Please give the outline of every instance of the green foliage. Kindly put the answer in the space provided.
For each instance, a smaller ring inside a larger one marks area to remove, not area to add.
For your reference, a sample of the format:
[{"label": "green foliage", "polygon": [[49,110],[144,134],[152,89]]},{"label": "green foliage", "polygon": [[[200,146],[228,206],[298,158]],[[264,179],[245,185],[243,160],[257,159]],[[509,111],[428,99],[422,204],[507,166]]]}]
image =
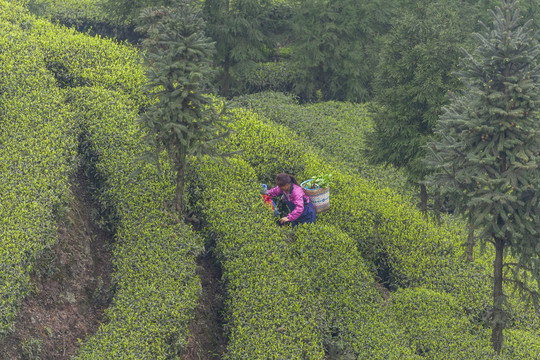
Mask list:
[{"label": "green foliage", "polygon": [[139,34],[134,31],[134,26],[130,23],[118,17],[115,11],[111,11],[105,0],[11,0],[11,1],[23,3],[32,13],[40,17],[45,18],[53,22],[57,22],[68,27],[74,27],[77,31],[112,38],[134,42],[138,40]]},{"label": "green foliage", "polygon": [[370,114],[366,105],[343,102],[328,102],[317,104],[309,104],[299,105],[293,97],[281,93],[266,92],[258,94],[240,97],[233,99],[237,105],[250,109],[254,112],[260,114],[263,121],[269,120],[287,127],[314,146],[328,159],[343,170],[351,170],[362,177],[386,187],[390,186],[402,190],[406,188],[404,177],[391,168],[376,167],[369,165],[362,153],[365,148],[365,138],[373,126]]},{"label": "green foliage", "polygon": [[465,313],[459,301],[451,295],[437,292],[420,287],[400,290],[392,294],[387,310],[390,317],[400,325],[401,335],[416,354],[428,359],[459,359],[463,360],[474,359],[491,358],[492,353],[485,329],[479,326]]},{"label": "green foliage", "polygon": [[31,26],[33,19],[19,6],[0,1],[0,132],[0,311],[0,338],[12,329],[14,318],[22,299],[29,291],[30,276],[35,260],[56,243],[56,224],[64,213],[64,208],[70,196],[69,180],[77,165],[76,156],[76,130],[69,114],[63,106],[63,98],[52,75],[46,68],[45,56],[36,37],[30,36],[27,27]]},{"label": "green foliage", "polygon": [[207,237],[215,242],[216,253],[222,267],[227,290],[227,322],[231,332],[226,355],[228,359],[251,358],[324,359],[326,353],[336,356],[368,357],[374,359],[403,359],[412,354],[399,344],[399,339],[394,335],[380,309],[379,296],[373,285],[373,280],[357,251],[355,242],[339,229],[331,225],[303,225],[294,233],[276,227],[271,214],[260,199],[253,169],[242,160],[233,158],[226,163],[218,163],[208,160],[195,163],[190,174],[190,193],[197,194],[191,199],[204,224],[203,228]]},{"label": "green foliage", "polygon": [[367,154],[373,164],[391,164],[398,168],[403,168],[409,179],[415,182],[422,181],[427,172],[422,160],[425,154],[423,147],[430,137],[443,105],[447,102],[446,93],[460,88],[459,80],[452,73],[459,59],[463,47],[472,31],[474,24],[467,16],[471,9],[458,1],[453,2],[425,0],[397,9],[392,19],[392,29],[381,40],[381,50],[375,76],[375,102],[381,106],[374,114],[374,128],[367,138],[368,148]]},{"label": "green foliage", "polygon": [[[535,66],[539,54],[536,44],[527,28],[519,26],[519,14],[512,15],[511,22],[505,22],[503,12],[497,12],[499,18],[494,23],[495,28],[485,36],[478,35],[479,47],[474,55],[468,55],[462,65],[461,78],[469,85],[463,96],[455,96],[437,125],[438,139],[429,144],[433,152],[432,163],[441,171],[433,179],[446,182],[447,177],[453,178],[458,187],[449,187],[450,194],[463,189],[468,194],[463,200],[468,212],[473,214],[476,223],[486,225],[483,233],[488,237],[503,236],[506,231],[517,237],[512,246],[515,255],[533,255],[526,249],[535,248],[527,240],[526,233],[534,233],[528,218],[536,215],[528,213],[536,208],[536,198],[531,196],[531,190],[538,186],[537,154],[539,145],[538,114],[536,104],[539,99],[537,78],[539,70]],[[499,41],[499,47],[494,47],[490,44]]]},{"label": "green foliage", "polygon": [[332,100],[364,101],[370,98],[372,69],[376,63],[370,48],[382,22],[385,16],[381,13],[386,7],[379,1],[375,0],[359,2],[355,0],[330,1],[324,0],[302,0],[294,11],[292,19],[292,24],[294,36],[293,51],[293,59],[295,70],[294,92],[302,98],[308,100],[316,100],[318,92],[322,93],[322,100]]},{"label": "green foliage", "polygon": [[314,150],[288,128],[271,124],[250,112],[239,110],[232,112],[233,120],[232,134],[226,146],[231,151],[240,150],[243,158],[255,169],[259,182],[272,183],[274,175],[282,171],[296,175],[299,180],[307,179],[314,173],[332,173],[335,184],[332,188],[331,210],[317,216],[320,221],[327,221],[339,227],[357,241],[360,250],[365,258],[374,268],[377,264],[386,269],[385,280],[392,287],[418,286],[428,280],[434,289],[461,293],[464,306],[470,307],[477,313],[481,313],[485,308],[487,301],[487,291],[479,291],[481,274],[477,277],[470,275],[476,271],[461,263],[459,258],[462,254],[459,238],[464,235],[455,228],[451,227],[439,229],[425,222],[421,213],[415,210],[404,198],[394,191],[383,188],[379,189],[368,181],[342,171],[323,161]]},{"label": "green foliage", "polygon": [[213,71],[210,59],[214,50],[214,45],[203,33],[204,22],[192,1],[184,0],[174,4],[172,8],[147,9],[142,12],[140,19],[141,25],[140,30],[145,32],[148,37],[142,43],[149,68],[147,72],[147,93],[151,100],[151,104],[141,118],[149,133],[147,139],[158,155],[164,148],[168,153],[177,173],[176,207],[179,213],[183,213],[182,204],[184,181],[184,173],[186,166],[186,156],[208,153],[216,141],[220,140],[226,134],[223,130],[222,121],[216,112],[212,98],[203,93]]},{"label": "green foliage", "polygon": [[506,332],[505,343],[505,348],[502,353],[501,359],[534,359],[540,352],[540,337],[538,331],[534,332],[523,330],[516,330],[510,329]]},{"label": "green foliage", "polygon": [[70,91],[69,100],[72,110],[82,124],[85,134],[82,146],[86,160],[101,181],[99,189],[99,202],[106,212],[115,216],[108,219],[115,230],[116,241],[113,248],[115,271],[113,277],[116,289],[112,305],[106,311],[107,321],[81,347],[77,359],[167,359],[181,355],[187,344],[188,326],[200,292],[200,283],[195,273],[195,258],[202,250],[202,241],[193,231],[162,210],[164,205],[174,198],[173,172],[168,162],[164,161],[161,165],[162,176],[155,166],[137,161],[145,148],[144,139],[136,120],[138,110],[125,94],[97,88],[81,88]]},{"label": "green foliage", "polygon": [[14,0],[23,4],[35,15],[58,20],[62,18],[78,19],[85,18],[83,19],[102,20],[106,14],[101,11],[101,1],[91,0]]},{"label": "green foliage", "polygon": [[136,22],[142,10],[150,7],[171,6],[174,0],[101,0],[103,4],[104,9],[110,13],[118,22],[132,24]]},{"label": "green foliage", "polygon": [[238,75],[238,81],[241,85],[239,92],[243,94],[248,94],[266,91],[291,92],[293,85],[293,72],[290,63],[286,62],[268,62],[266,63],[258,63],[253,69],[249,70],[245,73]]},{"label": "green foliage", "polygon": [[203,4],[204,16],[207,24],[206,32],[216,43],[217,53],[213,63],[223,69],[220,81],[222,94],[227,98],[230,94],[230,89],[234,75],[241,76],[252,69],[256,63],[267,60],[275,47],[274,40],[271,35],[272,22],[270,17],[274,9],[272,0],[239,0],[233,1],[211,0],[205,0]]},{"label": "green foliage", "polygon": [[320,175],[311,177],[309,181],[304,184],[305,185],[304,187],[308,189],[323,188],[329,188],[332,183],[332,174],[322,174]]},{"label": "green foliage", "polygon": [[[187,342],[187,328],[200,291],[200,284],[195,274],[195,258],[202,248],[202,240],[188,228],[174,221],[160,209],[174,193],[174,186],[151,165],[144,166],[137,179],[130,179],[131,171],[142,165],[135,160],[146,147],[136,121],[144,76],[137,53],[131,48],[83,35],[29,16],[18,6],[0,0],[0,60],[2,64],[0,75],[0,142],[2,150],[0,165],[0,238],[0,334],[9,331],[20,301],[28,293],[29,277],[35,259],[56,242],[56,224],[69,197],[69,179],[78,164],[77,144],[87,160],[91,160],[97,177],[101,182],[99,200],[116,232],[114,281],[116,290],[113,304],[107,311],[107,319],[98,332],[83,345],[78,358],[163,359],[180,355]],[[161,166],[171,176],[172,170],[165,163]],[[78,79],[71,82],[58,79]],[[62,65],[50,67],[52,62]]]},{"label": "green foliage", "polygon": [[58,86],[65,88],[69,88],[81,86],[97,86],[112,90],[116,90],[130,95],[132,99],[136,100],[140,99],[141,87],[144,82],[144,70],[140,65],[141,57],[135,48],[125,46],[121,47],[112,41],[80,34],[73,29],[62,27],[53,26],[45,20],[30,21],[28,30],[36,40],[44,53],[46,66],[55,76]]},{"label": "green foliage", "polygon": [[[464,234],[456,227],[439,228],[425,222],[423,216],[394,191],[387,189],[378,189],[365,180],[343,172],[322,161],[314,150],[290,130],[281,126],[273,125],[248,111],[233,110],[233,131],[227,145],[228,150],[241,150],[242,158],[251,164],[256,173],[254,184],[271,181],[271,176],[283,170],[295,174],[300,181],[312,173],[333,173],[332,209],[318,216],[317,226],[332,224],[350,237],[356,244],[372,273],[377,275],[390,289],[424,286],[433,291],[454,296],[459,302],[463,312],[471,316],[479,323],[488,306],[489,288],[488,280],[480,264],[468,264],[461,261],[462,251],[459,245]],[[355,346],[355,340],[345,341],[349,349]],[[388,331],[397,336],[400,330],[382,330]],[[359,353],[368,350],[360,346]]]},{"label": "green foliage", "polygon": [[[511,280],[516,288],[537,305],[540,299],[538,284],[540,280],[540,250],[537,245],[540,216],[540,205],[537,190],[540,186],[540,135],[538,105],[540,101],[539,84],[540,70],[537,66],[540,54],[538,42],[529,28],[531,21],[523,24],[515,1],[503,1],[503,7],[492,12],[493,24],[484,35],[477,34],[478,47],[474,55],[466,54],[459,75],[467,86],[465,92],[453,98],[436,127],[437,138],[428,145],[430,150],[428,161],[437,171],[431,181],[442,188],[468,215],[474,225],[481,228],[481,238],[495,246],[496,254],[493,269],[494,273],[493,310],[492,320],[494,349],[500,354],[503,337],[502,330],[508,323],[503,307],[506,298],[503,291],[503,281]],[[515,260],[504,264],[505,247]]]}]

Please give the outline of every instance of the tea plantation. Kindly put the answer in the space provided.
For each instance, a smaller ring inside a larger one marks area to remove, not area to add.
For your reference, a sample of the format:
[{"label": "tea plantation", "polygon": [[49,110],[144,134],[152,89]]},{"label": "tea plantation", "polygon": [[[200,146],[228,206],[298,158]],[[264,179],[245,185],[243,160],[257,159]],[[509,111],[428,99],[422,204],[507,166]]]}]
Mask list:
[{"label": "tea plantation", "polygon": [[[148,148],[137,118],[146,101],[141,88],[145,81],[141,56],[135,48],[80,33],[31,16],[22,7],[0,0],[0,317],[0,338],[12,330],[14,319],[31,288],[30,275],[43,252],[57,241],[56,226],[64,215],[73,175],[80,166],[91,174],[105,222],[114,234],[114,296],[99,330],[82,340],[76,359],[182,359],[188,346],[189,328],[202,291],[195,260],[207,248],[213,251],[222,270],[225,295],[224,327],[228,338],[225,359],[540,359],[540,315],[511,295],[511,319],[501,356],[494,355],[490,342],[490,329],[484,321],[491,307],[490,253],[476,254],[474,263],[466,262],[462,245],[466,236],[465,225],[449,216],[442,226],[426,220],[404,193],[402,176],[392,170],[369,167],[360,155],[365,131],[371,126],[368,106],[336,102],[302,105],[279,93],[264,93],[236,99],[229,113],[231,134],[219,149],[236,154],[225,160],[189,157],[186,192],[189,207],[200,223],[197,228],[175,221],[164,208],[174,200],[175,174],[164,152],[158,166],[140,160]],[[260,182],[272,184],[275,174],[288,171],[303,180],[320,173],[333,173],[330,210],[318,216],[317,223],[296,228],[277,227],[271,211],[260,201]]]}]

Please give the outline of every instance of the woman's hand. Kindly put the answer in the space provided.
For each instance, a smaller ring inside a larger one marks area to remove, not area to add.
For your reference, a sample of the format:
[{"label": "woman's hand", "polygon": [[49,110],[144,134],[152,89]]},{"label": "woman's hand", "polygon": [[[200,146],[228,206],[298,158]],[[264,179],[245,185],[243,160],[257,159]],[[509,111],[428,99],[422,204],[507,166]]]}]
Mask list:
[{"label": "woman's hand", "polygon": [[287,217],[284,217],[279,220],[281,224],[283,224],[290,221],[289,220]]}]

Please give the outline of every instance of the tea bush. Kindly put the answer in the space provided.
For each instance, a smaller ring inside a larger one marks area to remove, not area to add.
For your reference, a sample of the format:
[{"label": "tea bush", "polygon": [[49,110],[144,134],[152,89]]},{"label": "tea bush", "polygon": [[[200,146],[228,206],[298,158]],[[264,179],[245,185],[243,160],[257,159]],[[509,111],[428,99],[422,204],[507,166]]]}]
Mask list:
[{"label": "tea bush", "polygon": [[2,0],[0,18],[4,22],[12,23],[21,28],[27,37],[31,37],[44,54],[46,68],[55,75],[58,87],[69,88],[81,86],[98,86],[128,94],[134,98],[140,97],[140,89],[145,80],[141,54],[134,47],[124,46],[118,46],[115,41],[103,39],[99,37],[91,37],[85,34],[79,33],[74,29],[63,26],[56,26],[44,19],[37,19],[22,8]]},{"label": "tea bush", "polygon": [[318,216],[318,222],[336,225],[358,243],[358,248],[375,274],[391,289],[422,286],[436,292],[453,296],[457,299],[464,312],[479,324],[489,308],[491,287],[486,266],[490,256],[484,257],[471,264],[463,261],[463,251],[460,245],[466,235],[464,229],[452,224],[439,227],[424,220],[423,216],[392,189],[381,189],[365,180],[343,172],[324,161],[317,149],[311,147],[287,128],[264,121],[257,115],[249,111],[235,109],[233,116],[235,120],[232,125],[234,133],[226,147],[230,150],[243,150],[241,157],[254,167],[258,181],[269,181],[275,174],[284,170],[293,173],[300,179],[305,179],[314,174],[331,172],[336,183],[331,189],[331,210]]},{"label": "tea bush", "polygon": [[299,105],[293,96],[277,92],[264,92],[235,98],[234,102],[239,106],[250,109],[254,112],[261,115],[261,119],[267,119],[275,123],[283,125],[295,132],[309,144],[320,149],[328,160],[334,158],[332,162],[337,166],[339,162],[345,163],[347,168],[351,168],[361,176],[383,186],[389,186],[402,191],[412,192],[406,184],[406,178],[399,172],[391,167],[371,166],[363,156],[365,136],[373,126],[367,105],[333,101],[320,103]]},{"label": "tea bush", "polygon": [[483,311],[489,291],[481,291],[477,283],[485,274],[460,260],[463,231],[455,226],[438,227],[426,222],[420,212],[415,209],[397,192],[388,188],[381,188],[362,178],[342,171],[332,166],[332,162],[324,162],[325,158],[317,148],[311,146],[287,127],[270,123],[254,112],[239,109],[234,111],[233,133],[226,146],[228,150],[242,150],[242,158],[252,165],[260,182],[273,182],[274,175],[283,171],[297,175],[298,179],[307,179],[315,174],[332,173],[335,184],[331,189],[331,209],[319,216],[320,221],[334,224],[355,239],[362,254],[374,267],[386,269],[385,279],[390,287],[400,287],[417,286],[428,283],[436,290],[459,292],[462,297],[468,297],[467,306],[474,306],[477,311]]},{"label": "tea bush", "polygon": [[[455,298],[462,314],[472,321],[475,326],[483,326],[483,318],[490,309],[491,299],[491,283],[489,275],[493,258],[489,252],[477,258],[473,263],[464,262],[462,245],[467,234],[464,226],[452,222],[439,226],[429,222],[395,190],[379,187],[363,179],[335,168],[332,161],[323,156],[318,148],[312,147],[288,128],[275,124],[250,111],[238,109],[233,112],[232,126],[234,133],[226,147],[230,150],[240,150],[242,158],[253,166],[258,180],[271,183],[276,173],[283,171],[295,174],[300,181],[315,174],[332,173],[335,184],[331,189],[331,210],[318,216],[318,223],[335,225],[357,242],[358,248],[374,274],[391,289],[423,287],[427,290]],[[539,324],[531,310],[516,306],[519,302],[516,295],[511,295],[510,300],[514,303],[512,314],[523,321],[510,327],[515,330],[521,329],[536,332]],[[509,287],[505,293],[511,294]],[[462,331],[456,328],[457,333]]]},{"label": "tea bush", "polygon": [[44,56],[33,38],[28,36],[19,24],[4,20],[8,18],[17,18],[23,9],[0,2],[0,202],[0,337],[12,328],[13,320],[22,299],[29,291],[30,273],[34,268],[34,261],[56,242],[57,221],[64,213],[64,208],[70,196],[69,181],[76,167],[76,133],[68,113],[63,107],[63,99],[50,73],[45,69]]},{"label": "tea bush", "polygon": [[490,358],[493,354],[489,340],[490,330],[480,326],[463,310],[463,306],[454,296],[419,287],[417,288],[401,289],[392,294],[387,309],[388,314],[395,322],[400,324],[401,335],[411,349],[424,358],[435,359],[461,360]]},{"label": "tea bush", "polygon": [[125,93],[137,100],[140,95],[140,90],[145,80],[141,54],[134,47],[126,46],[120,46],[114,41],[100,38],[99,36],[93,37],[77,32],[75,29],[62,26],[54,26],[49,22],[43,19],[35,19],[27,14],[24,21],[15,19],[4,19],[10,21],[18,21],[25,25],[27,35],[34,38],[44,53],[46,66],[55,76],[58,86],[64,88],[69,88],[81,86],[97,86]]},{"label": "tea bush", "polygon": [[57,22],[70,28],[72,27],[79,32],[111,38],[115,38],[121,41],[127,41],[134,43],[138,41],[140,36],[134,29],[134,25],[120,20],[107,9],[104,1],[98,0],[12,0],[10,1],[24,3],[29,10],[35,15],[55,23]]},{"label": "tea bush", "polygon": [[330,225],[306,225],[291,233],[288,229],[276,227],[271,212],[261,201],[255,171],[242,160],[231,158],[226,164],[208,160],[192,161],[190,176],[191,203],[203,221],[204,233],[215,242],[216,253],[222,267],[227,290],[227,326],[230,330],[227,359],[254,358],[321,359],[328,356],[369,356],[373,359],[404,359],[413,354],[401,345],[398,337],[380,310],[380,295],[375,289],[373,280],[357,251],[355,242],[340,230]]},{"label": "tea bush", "polygon": [[[191,229],[174,221],[161,210],[165,201],[174,194],[174,184],[159,174],[154,166],[138,163],[137,158],[145,148],[135,119],[139,110],[144,73],[137,52],[132,48],[77,33],[71,29],[52,25],[44,20],[37,20],[18,6],[0,0],[0,9],[1,113],[0,117],[2,153],[0,190],[2,225],[0,231],[3,242],[1,248],[0,295],[2,300],[0,324],[2,332],[8,331],[18,303],[26,293],[33,259],[56,240],[56,221],[69,191],[69,176],[76,166],[78,141],[86,161],[91,160],[97,177],[101,182],[99,202],[111,217],[116,239],[114,246],[114,300],[106,315],[107,321],[93,338],[88,339],[81,349],[79,358],[126,359],[163,359],[178,356],[185,348],[188,335],[187,328],[200,291],[200,283],[195,274],[195,259],[202,249],[202,241]],[[132,180],[130,173],[139,167],[142,171]],[[162,168],[170,175],[171,171],[165,161]]]},{"label": "tea bush", "polygon": [[172,171],[167,162],[163,162],[161,175],[155,166],[137,160],[145,148],[142,133],[135,121],[138,111],[127,95],[99,88],[78,88],[70,91],[68,99],[75,117],[81,122],[84,133],[82,147],[85,158],[96,171],[96,177],[100,179],[99,202],[108,213],[116,215],[111,219],[116,241],[113,250],[115,270],[113,277],[115,288],[113,303],[106,311],[107,322],[82,346],[77,359],[167,359],[182,354],[187,344],[188,326],[201,289],[200,281],[195,273],[196,257],[202,250],[202,241],[189,227],[171,218],[163,209],[164,204],[174,199],[174,187]]},{"label": "tea bush", "polygon": [[537,331],[523,330],[510,329],[505,332],[505,345],[503,349],[501,359],[538,359],[540,352],[540,331],[536,330]]}]

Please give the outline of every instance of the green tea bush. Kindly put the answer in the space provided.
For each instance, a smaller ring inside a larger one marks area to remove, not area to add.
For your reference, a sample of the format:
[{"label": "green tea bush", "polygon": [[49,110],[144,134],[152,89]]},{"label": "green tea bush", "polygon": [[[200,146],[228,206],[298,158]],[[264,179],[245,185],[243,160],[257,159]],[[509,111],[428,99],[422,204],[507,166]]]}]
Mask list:
[{"label": "green tea bush", "polygon": [[104,1],[98,0],[10,0],[10,1],[24,4],[30,12],[39,17],[71,28],[72,27],[79,32],[111,38],[115,38],[121,41],[127,41],[134,43],[138,41],[141,35],[134,31],[134,25],[120,20],[108,10]]},{"label": "green tea bush", "polygon": [[262,115],[261,119],[266,119],[289,128],[311,145],[318,148],[323,154],[337,166],[341,162],[347,165],[341,169],[350,168],[361,176],[383,186],[389,186],[402,191],[406,188],[409,193],[405,177],[392,167],[371,166],[363,156],[365,136],[373,126],[367,105],[333,101],[321,103],[299,105],[293,96],[277,92],[265,92],[235,98],[233,102],[242,107],[247,108],[258,114]]},{"label": "green tea bush", "polygon": [[276,227],[270,210],[261,202],[255,171],[241,159],[233,158],[224,163],[208,160],[192,161],[190,179],[191,204],[201,218],[205,235],[214,240],[217,257],[222,266],[227,292],[227,327],[230,331],[226,357],[230,359],[264,359],[268,358],[305,359],[321,359],[327,356],[351,356],[363,358],[368,355],[373,359],[404,359],[413,355],[408,348],[402,346],[380,308],[380,296],[366,267],[357,251],[355,242],[336,227],[329,225],[306,225],[291,233],[288,229]]},{"label": "green tea bush", "polygon": [[230,330],[227,352],[227,358],[232,359],[250,358],[254,359],[275,358],[300,359],[305,358],[324,359],[324,351],[321,344],[315,317],[307,308],[314,303],[313,294],[302,290],[307,282],[306,275],[298,272],[298,264],[287,259],[288,239],[285,233],[276,229],[268,208],[263,205],[258,192],[259,184],[254,182],[255,173],[244,161],[232,158],[224,165],[209,160],[193,162],[190,166],[189,181],[190,193],[199,195],[190,199],[204,223],[205,234],[215,240],[216,255],[221,264],[227,288],[227,326]]},{"label": "green tea bush", "polygon": [[134,99],[140,96],[140,90],[144,82],[144,70],[141,64],[142,60],[140,55],[134,47],[120,46],[112,40],[106,40],[99,37],[92,37],[62,26],[56,26],[43,19],[36,19],[21,8],[3,0],[0,4],[1,9],[0,18],[2,22],[11,23],[20,28],[28,38],[30,36],[43,53],[46,68],[56,77],[58,87],[69,88],[81,86],[97,86],[129,94]]},{"label": "green tea bush", "polygon": [[387,309],[388,314],[396,323],[400,324],[401,336],[407,343],[409,348],[414,349],[415,353],[427,359],[444,359],[453,360],[486,359],[493,355],[489,339],[489,330],[477,325],[473,319],[463,311],[462,305],[454,296],[419,287],[417,288],[401,289],[392,294]]},{"label": "green tea bush", "polygon": [[[380,187],[358,177],[344,172],[333,166],[333,162],[322,155],[319,149],[310,145],[288,128],[275,124],[250,111],[238,109],[233,112],[232,128],[234,133],[226,147],[229,151],[240,150],[242,158],[252,165],[259,180],[271,182],[276,173],[283,171],[295,174],[300,181],[320,173],[332,173],[335,183],[330,192],[331,210],[318,215],[318,223],[335,225],[357,242],[357,246],[372,270],[390,290],[421,287],[440,295],[454,297],[461,313],[471,320],[474,326],[483,326],[484,317],[491,307],[491,282],[488,274],[493,259],[489,252],[470,263],[464,261],[464,250],[461,245],[467,235],[466,229],[457,222],[438,226],[425,220],[421,213],[393,189]],[[523,329],[529,333],[537,331],[538,323],[530,309],[524,309],[514,305],[520,303],[515,295],[510,295],[513,304],[512,316],[521,319],[520,324],[516,321],[513,329]],[[485,336],[481,332],[474,336]],[[506,294],[512,294],[508,287]]]},{"label": "green tea bush", "polygon": [[187,344],[188,326],[201,289],[200,281],[195,273],[197,255],[202,251],[202,240],[187,226],[175,220],[163,210],[164,205],[175,197],[172,169],[163,161],[161,174],[155,166],[137,160],[145,149],[143,135],[136,121],[138,110],[125,94],[98,88],[78,88],[70,91],[68,98],[74,116],[82,123],[84,157],[100,178],[99,201],[106,212],[117,215],[112,219],[116,242],[113,249],[115,270],[113,277],[115,288],[113,303],[106,311],[106,321],[94,336],[87,340],[78,354],[78,359],[167,359],[181,355]]},{"label": "green tea bush", "polygon": [[29,291],[30,273],[34,268],[35,260],[56,242],[57,221],[64,213],[64,208],[70,196],[69,181],[76,167],[76,131],[67,112],[63,107],[63,97],[55,85],[55,80],[45,68],[44,56],[34,38],[28,36],[18,23],[3,20],[7,18],[18,19],[23,10],[0,0],[0,202],[0,337],[12,328],[13,320],[22,299]]},{"label": "green tea bush", "polygon": [[287,127],[270,123],[252,112],[238,109],[232,112],[234,120],[232,127],[233,133],[227,145],[228,150],[242,150],[242,158],[252,165],[260,182],[273,182],[274,175],[283,171],[295,174],[299,180],[307,179],[315,174],[332,173],[335,184],[331,189],[330,195],[331,209],[319,216],[320,221],[335,224],[357,241],[361,253],[373,266],[386,271],[385,279],[390,287],[418,286],[427,283],[435,289],[459,293],[468,299],[467,305],[479,312],[483,311],[488,298],[487,286],[480,290],[478,283],[485,274],[460,260],[463,231],[455,227],[438,227],[425,221],[421,213],[397,192],[388,188],[381,188],[362,178],[342,171],[323,161],[325,157],[316,148],[311,146]]},{"label": "green tea bush", "polygon": [[3,0],[0,4],[0,20],[20,27],[27,37],[32,37],[44,55],[46,68],[56,77],[58,87],[69,88],[81,86],[99,86],[112,90],[124,92],[135,98],[140,97],[140,90],[145,80],[141,55],[134,47],[126,46],[120,46],[112,40],[107,40],[78,33],[75,29],[52,25],[49,21],[42,19],[37,19],[22,8]]},{"label": "green tea bush", "polygon": [[533,331],[509,329],[510,330],[505,331],[505,342],[502,353],[501,359],[536,359],[540,358],[540,330]]},{"label": "green tea bush", "polygon": [[343,172],[326,163],[318,152],[287,128],[269,123],[250,111],[237,110],[232,113],[235,120],[232,125],[234,133],[226,147],[230,150],[240,150],[244,159],[253,166],[259,181],[267,181],[283,170],[293,173],[300,179],[306,179],[316,173],[332,173],[335,184],[331,189],[331,210],[318,216],[318,222],[336,225],[358,243],[358,248],[372,269],[390,289],[423,286],[431,290],[456,297],[465,312],[480,322],[490,303],[490,283],[481,264],[470,264],[463,261],[461,244],[465,235],[463,229],[451,226],[439,227],[425,221],[422,215],[397,193],[390,189],[382,189],[361,178]]}]

